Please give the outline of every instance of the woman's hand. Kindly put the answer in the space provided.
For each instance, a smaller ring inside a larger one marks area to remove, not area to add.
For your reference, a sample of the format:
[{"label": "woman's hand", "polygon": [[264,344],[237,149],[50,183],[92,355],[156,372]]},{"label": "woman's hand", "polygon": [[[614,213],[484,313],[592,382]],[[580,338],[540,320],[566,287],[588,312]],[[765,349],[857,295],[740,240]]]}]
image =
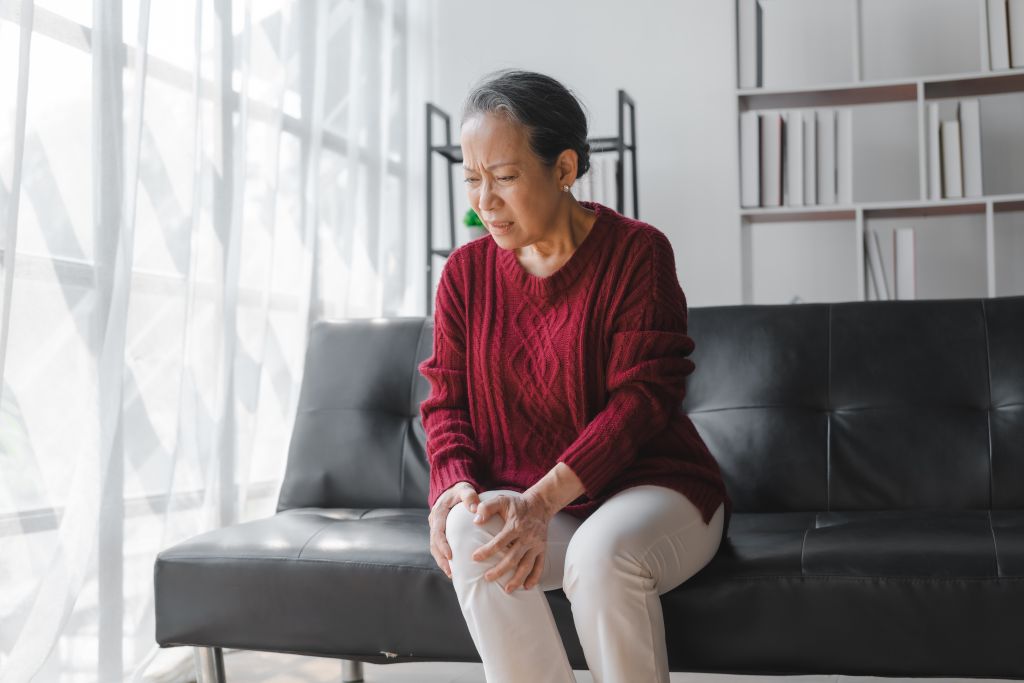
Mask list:
[{"label": "woman's hand", "polygon": [[449,561],[452,557],[452,552],[445,533],[447,517],[451,509],[460,503],[464,503],[471,512],[476,512],[479,504],[479,497],[473,485],[465,481],[457,483],[439,495],[428,517],[430,529],[430,551],[437,564],[447,576],[451,579],[451,571]]},{"label": "woman's hand", "polygon": [[546,505],[538,498],[526,494],[522,497],[501,495],[483,502],[477,508],[477,517],[473,520],[479,524],[484,522],[493,514],[498,513],[505,521],[503,529],[490,541],[476,550],[471,557],[479,562],[497,552],[505,557],[483,576],[490,581],[498,579],[510,570],[516,570],[505,586],[505,592],[510,593],[521,586],[529,590],[538,584],[544,567],[548,526],[553,516]]}]

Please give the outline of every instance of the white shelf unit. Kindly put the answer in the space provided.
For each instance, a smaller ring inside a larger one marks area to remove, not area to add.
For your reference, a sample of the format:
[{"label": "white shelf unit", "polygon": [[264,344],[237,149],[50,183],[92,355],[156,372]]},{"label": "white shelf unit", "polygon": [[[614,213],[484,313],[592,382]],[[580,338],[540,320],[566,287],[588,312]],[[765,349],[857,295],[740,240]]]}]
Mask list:
[{"label": "white shelf unit", "polygon": [[[857,280],[856,287],[860,300],[868,300],[864,243],[865,221],[874,218],[886,218],[984,214],[987,296],[997,296],[996,279],[995,213],[1024,210],[1024,193],[996,194],[954,199],[928,199],[928,153],[926,135],[927,105],[929,101],[1024,92],[1024,67],[993,71],[990,66],[987,15],[987,0],[977,0],[981,71],[862,81],[862,0],[848,0],[851,13],[853,81],[784,88],[737,88],[737,141],[742,140],[739,116],[748,111],[768,112],[904,102],[916,102],[919,182],[918,197],[905,200],[759,208],[739,206],[741,259],[742,303],[753,303],[753,229],[762,224],[808,221],[849,221],[853,229],[851,240]],[[740,54],[740,0],[735,0],[734,5],[738,86]],[[740,148],[738,181],[742,179],[743,160]]]}]

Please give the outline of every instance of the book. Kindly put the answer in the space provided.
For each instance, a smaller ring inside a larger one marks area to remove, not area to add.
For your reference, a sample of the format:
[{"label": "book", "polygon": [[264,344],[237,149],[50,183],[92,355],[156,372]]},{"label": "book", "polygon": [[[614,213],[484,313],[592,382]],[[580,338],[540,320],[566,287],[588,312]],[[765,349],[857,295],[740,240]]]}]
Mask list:
[{"label": "book", "polygon": [[853,170],[853,156],[852,109],[848,107],[837,110],[836,155],[836,183],[837,203],[844,205],[852,204],[853,200],[852,184]]},{"label": "book", "polygon": [[895,294],[895,299],[916,299],[916,268],[914,250],[914,228],[898,228],[893,231],[894,246]]},{"label": "book", "polygon": [[882,258],[879,239],[877,231],[869,228],[865,229],[865,240],[867,245],[869,272],[876,289],[876,298],[879,300],[885,300],[890,298],[888,288],[888,284],[886,280],[884,264]]},{"label": "book", "polygon": [[1007,6],[1007,0],[987,0],[988,36],[989,42],[990,66],[991,70],[1002,70],[1010,68],[1010,53],[1008,23]]},{"label": "book", "polygon": [[940,132],[941,136],[943,179],[943,190],[945,198],[963,198],[962,169],[960,131],[960,123],[956,120],[950,120],[941,122]]},{"label": "book", "polygon": [[976,98],[959,101],[958,116],[960,125],[963,186],[963,196],[968,197],[979,197],[983,195],[981,137],[980,100]]},{"label": "book", "polygon": [[836,157],[835,112],[832,108],[817,111],[817,138],[818,172],[817,188],[818,204],[827,205],[836,204]]},{"label": "book", "polygon": [[738,31],[737,40],[739,51],[738,65],[739,71],[739,88],[753,88],[760,87],[763,82],[763,74],[762,61],[763,9],[759,0],[739,0],[737,9]]},{"label": "book", "polygon": [[776,207],[781,206],[782,194],[782,115],[777,112],[768,112],[761,115],[761,205],[765,207]]},{"label": "book", "polygon": [[758,112],[754,111],[741,112],[740,118],[741,138],[741,205],[745,207],[760,207],[760,118]]},{"label": "book", "polygon": [[929,102],[928,107],[928,159],[929,181],[929,197],[933,200],[941,199],[943,195],[942,186],[942,178],[940,121],[939,102]]},{"label": "book", "polygon": [[816,130],[816,117],[814,111],[810,111],[803,117],[803,132],[804,140],[803,145],[804,155],[803,170],[804,190],[803,197],[805,206],[811,206],[817,204],[817,180],[818,170],[816,146],[817,135]]},{"label": "book", "polygon": [[786,143],[786,152],[784,162],[786,173],[785,197],[787,206],[802,206],[804,202],[804,148],[803,115],[801,111],[791,111],[787,114],[784,131]]},{"label": "book", "polygon": [[1009,40],[1010,60],[1011,67],[1024,67],[1024,0],[1007,0],[1007,15]]}]

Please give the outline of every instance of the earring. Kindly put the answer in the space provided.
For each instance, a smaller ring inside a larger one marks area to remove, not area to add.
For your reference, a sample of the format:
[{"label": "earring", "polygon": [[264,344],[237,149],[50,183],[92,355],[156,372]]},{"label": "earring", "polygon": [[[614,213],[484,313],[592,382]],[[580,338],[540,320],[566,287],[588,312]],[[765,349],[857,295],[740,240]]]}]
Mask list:
[{"label": "earring", "polygon": [[562,187],[562,191],[564,192],[568,192],[570,188],[570,186],[568,185],[563,185]]}]

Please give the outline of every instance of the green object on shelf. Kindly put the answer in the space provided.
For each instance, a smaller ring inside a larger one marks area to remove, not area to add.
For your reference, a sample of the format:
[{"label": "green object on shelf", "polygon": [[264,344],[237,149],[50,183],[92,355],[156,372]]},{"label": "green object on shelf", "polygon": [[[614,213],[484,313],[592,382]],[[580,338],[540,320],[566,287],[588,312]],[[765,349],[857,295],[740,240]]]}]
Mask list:
[{"label": "green object on shelf", "polygon": [[473,227],[477,226],[484,227],[484,224],[476,213],[474,209],[471,208],[466,211],[463,221],[466,226]]}]

